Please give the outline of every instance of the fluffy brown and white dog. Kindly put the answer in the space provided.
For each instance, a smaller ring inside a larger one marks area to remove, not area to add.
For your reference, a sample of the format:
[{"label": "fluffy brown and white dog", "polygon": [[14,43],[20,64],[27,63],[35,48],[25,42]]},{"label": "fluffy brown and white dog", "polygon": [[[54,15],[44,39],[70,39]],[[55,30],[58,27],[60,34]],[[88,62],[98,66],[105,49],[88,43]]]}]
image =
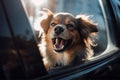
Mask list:
[{"label": "fluffy brown and white dog", "polygon": [[45,9],[41,12],[43,13],[45,17],[42,18],[40,22],[41,29],[43,29],[39,32],[42,33],[41,39],[42,39],[40,44],[39,45],[41,53],[42,54],[44,63],[47,70],[49,70],[55,68],[55,66],[64,66],[81,62],[88,60],[94,55],[94,50],[93,52],[92,46],[94,46],[96,45],[93,39],[93,38],[98,30],[95,23],[88,19],[88,16],[83,15],[79,15],[76,17],[69,13],[61,13],[53,14],[50,10],[46,9]]}]

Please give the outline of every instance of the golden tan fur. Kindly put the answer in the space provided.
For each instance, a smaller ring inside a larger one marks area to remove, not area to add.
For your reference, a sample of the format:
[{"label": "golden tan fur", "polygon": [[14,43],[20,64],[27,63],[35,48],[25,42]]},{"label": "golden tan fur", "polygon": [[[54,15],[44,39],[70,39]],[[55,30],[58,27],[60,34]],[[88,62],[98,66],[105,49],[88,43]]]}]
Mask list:
[{"label": "golden tan fur", "polygon": [[[94,54],[94,52],[92,48],[90,47],[95,45],[94,43],[93,36],[95,36],[91,34],[96,34],[96,32],[98,32],[96,25],[91,21],[87,18],[89,17],[84,15],[80,15],[76,17],[68,13],[61,13],[53,14],[50,10],[46,9],[41,13],[45,13],[42,15],[47,17],[41,19],[40,24],[40,25],[42,29],[40,32],[42,32],[42,34],[41,39],[42,39],[40,44],[39,45],[41,54],[43,57],[43,59],[46,69],[49,70],[53,68],[55,68],[56,64],[58,65],[62,65],[63,66],[73,64],[77,62],[85,61],[92,57]],[[74,61],[77,60],[79,61]]]}]

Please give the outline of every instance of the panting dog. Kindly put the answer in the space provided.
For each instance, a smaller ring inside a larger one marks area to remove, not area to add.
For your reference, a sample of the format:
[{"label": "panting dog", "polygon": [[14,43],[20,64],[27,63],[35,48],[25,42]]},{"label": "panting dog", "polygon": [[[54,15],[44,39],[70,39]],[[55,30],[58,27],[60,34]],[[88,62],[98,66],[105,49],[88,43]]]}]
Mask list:
[{"label": "panting dog", "polygon": [[43,16],[40,21],[40,26],[41,28],[40,33],[42,33],[41,36],[41,41],[39,45],[40,50],[41,54],[43,57],[44,64],[47,70],[53,69],[58,66],[64,66],[74,64],[81,62],[84,62],[88,60],[94,55],[94,50],[93,52],[92,46],[95,46],[96,44],[93,38],[98,31],[96,24],[91,21],[88,16],[84,15],[79,15],[75,17],[72,14],[68,13],[59,13],[55,14],[50,11],[51,10],[45,9],[44,10],[40,12],[43,13]]}]

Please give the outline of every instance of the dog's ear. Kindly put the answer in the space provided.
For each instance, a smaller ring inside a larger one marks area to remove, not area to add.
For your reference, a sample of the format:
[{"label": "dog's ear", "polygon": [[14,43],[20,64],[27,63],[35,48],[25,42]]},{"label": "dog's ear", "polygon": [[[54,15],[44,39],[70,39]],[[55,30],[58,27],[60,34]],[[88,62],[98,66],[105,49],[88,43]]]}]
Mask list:
[{"label": "dog's ear", "polygon": [[51,11],[48,9],[44,8],[42,12],[41,10],[40,12],[42,15],[41,19],[40,20],[40,26],[42,30],[40,31],[46,34],[48,31],[50,24],[51,19],[53,18],[53,14],[52,11]]},{"label": "dog's ear", "polygon": [[76,17],[77,23],[77,27],[80,34],[81,35],[83,36],[81,37],[85,39],[93,46],[97,45],[96,44],[93,38],[96,34],[97,31],[98,33],[97,24],[93,23],[94,22],[90,20],[89,17],[90,16],[83,15],[79,15],[77,16]]},{"label": "dog's ear", "polygon": [[83,15],[79,15],[76,17],[77,23],[77,27],[79,31],[84,37],[88,37],[91,33],[95,33],[98,32],[97,25],[98,24],[93,23],[90,19],[89,21],[89,16]]}]

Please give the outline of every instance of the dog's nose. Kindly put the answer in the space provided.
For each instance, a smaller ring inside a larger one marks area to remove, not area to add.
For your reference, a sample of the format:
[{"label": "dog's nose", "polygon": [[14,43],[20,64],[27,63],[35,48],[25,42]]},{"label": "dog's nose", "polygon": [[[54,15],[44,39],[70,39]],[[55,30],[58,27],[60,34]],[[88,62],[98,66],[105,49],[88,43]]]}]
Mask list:
[{"label": "dog's nose", "polygon": [[60,35],[64,30],[62,27],[58,26],[56,28],[55,26],[54,32],[58,35]]}]

